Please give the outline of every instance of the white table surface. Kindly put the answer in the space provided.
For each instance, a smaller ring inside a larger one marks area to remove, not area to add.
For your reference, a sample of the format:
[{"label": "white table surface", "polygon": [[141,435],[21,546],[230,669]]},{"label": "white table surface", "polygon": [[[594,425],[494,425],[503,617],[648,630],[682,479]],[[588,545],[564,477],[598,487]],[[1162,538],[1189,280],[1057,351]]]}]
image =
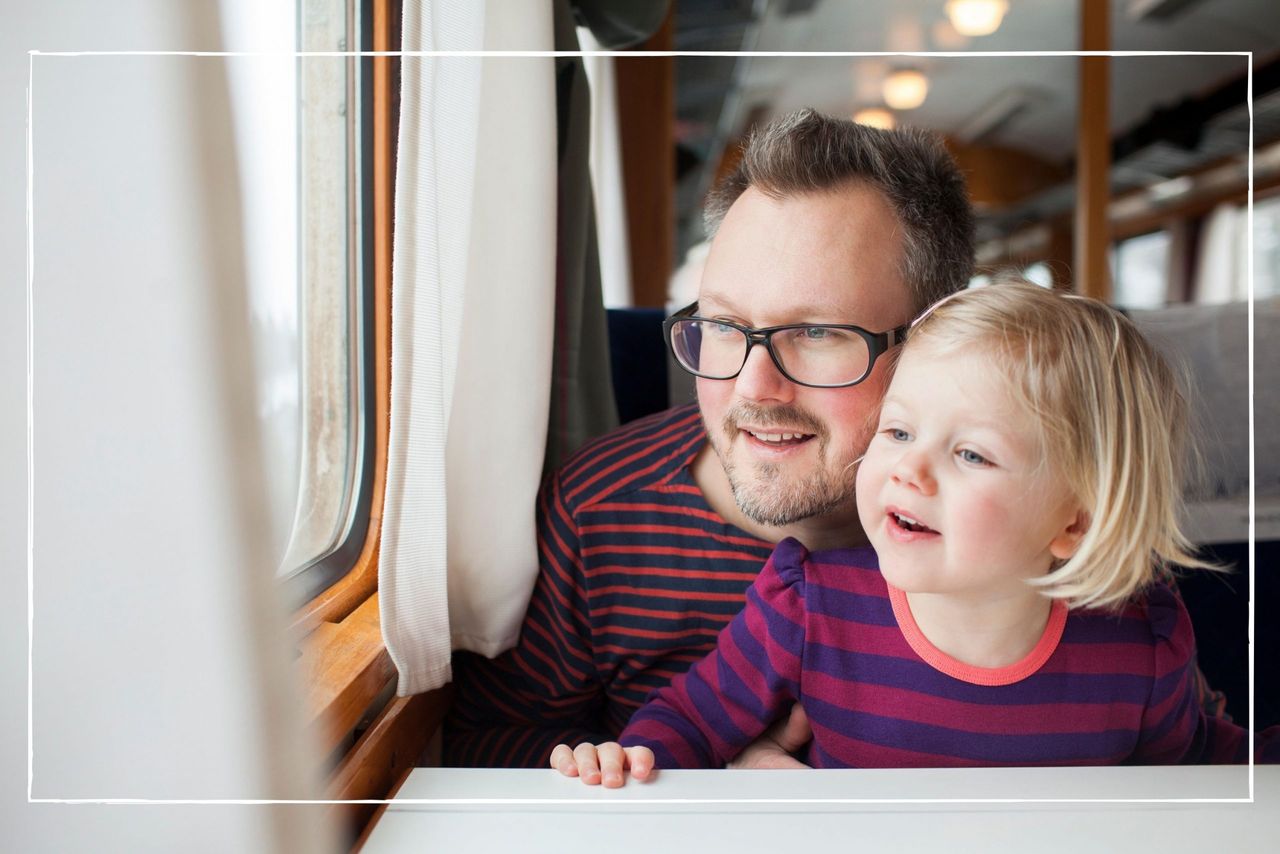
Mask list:
[{"label": "white table surface", "polygon": [[[649,784],[629,783],[618,791],[589,787],[549,770],[415,769],[376,825],[363,850],[364,854],[395,854],[399,852],[542,851],[564,852],[775,851],[802,845],[806,850],[920,851],[1177,851],[1220,852],[1280,851],[1280,766],[1257,767],[1251,803],[1248,767],[1218,767],[772,771],[666,771]],[[1116,799],[1144,802],[1097,802]]]}]

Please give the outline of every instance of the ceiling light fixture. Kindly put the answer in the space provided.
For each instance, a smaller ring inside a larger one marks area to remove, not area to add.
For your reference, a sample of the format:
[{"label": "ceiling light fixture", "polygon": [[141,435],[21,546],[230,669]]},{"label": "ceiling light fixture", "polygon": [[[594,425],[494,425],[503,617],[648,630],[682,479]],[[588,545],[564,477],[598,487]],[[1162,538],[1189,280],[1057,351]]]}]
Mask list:
[{"label": "ceiling light fixture", "polygon": [[885,103],[894,110],[909,110],[917,108],[925,101],[928,90],[928,80],[924,73],[915,69],[898,69],[891,73],[884,81],[882,92]]},{"label": "ceiling light fixture", "polygon": [[944,7],[956,32],[966,36],[982,36],[991,34],[998,29],[1008,8],[1008,0],[948,0]]},{"label": "ceiling light fixture", "polygon": [[872,107],[859,110],[852,116],[853,122],[885,130],[893,130],[896,124],[893,114],[887,110],[879,107]]}]

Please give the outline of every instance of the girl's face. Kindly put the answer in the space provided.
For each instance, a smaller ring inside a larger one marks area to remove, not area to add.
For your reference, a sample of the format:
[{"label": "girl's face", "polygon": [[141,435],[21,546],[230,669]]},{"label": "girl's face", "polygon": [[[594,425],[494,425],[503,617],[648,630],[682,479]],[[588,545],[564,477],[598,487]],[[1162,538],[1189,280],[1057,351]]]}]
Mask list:
[{"label": "girl's face", "polygon": [[1046,574],[1054,559],[1071,555],[1083,530],[1081,507],[1044,457],[1033,417],[1013,398],[1009,381],[981,348],[935,354],[926,340],[904,351],[883,404],[877,431],[857,472],[856,498],[862,524],[878,554],[882,571],[889,584],[911,593],[951,594],[981,601],[1028,593],[1024,580]]}]

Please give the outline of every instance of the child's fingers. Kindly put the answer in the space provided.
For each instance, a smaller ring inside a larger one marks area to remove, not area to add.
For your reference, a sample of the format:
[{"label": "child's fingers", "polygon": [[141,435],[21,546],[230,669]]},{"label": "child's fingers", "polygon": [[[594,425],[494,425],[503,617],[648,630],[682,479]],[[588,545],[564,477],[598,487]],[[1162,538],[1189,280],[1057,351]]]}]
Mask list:
[{"label": "child's fingers", "polygon": [[573,751],[573,757],[578,768],[579,775],[585,784],[596,785],[601,782],[601,776],[599,768],[597,750],[596,746],[589,743],[585,743],[577,746]]},{"label": "child's fingers", "polygon": [[578,776],[578,768],[574,759],[573,750],[566,744],[560,744],[554,748],[550,757],[550,766],[563,775],[569,777]]},{"label": "child's fingers", "polygon": [[636,779],[642,781],[650,777],[655,765],[653,752],[647,747],[623,748],[614,741],[595,746],[587,742],[571,749],[565,744],[556,745],[548,759],[552,768],[567,777],[579,776],[588,786],[602,784],[608,788],[622,787],[625,781],[625,771],[629,768]]},{"label": "child's fingers", "polygon": [[651,749],[641,746],[624,749],[632,775],[636,779],[642,781],[649,777],[654,767],[654,755]]},{"label": "child's fingers", "polygon": [[622,747],[617,742],[607,742],[598,746],[597,750],[600,769],[603,785],[608,788],[621,787],[624,783],[623,771],[625,759]]}]

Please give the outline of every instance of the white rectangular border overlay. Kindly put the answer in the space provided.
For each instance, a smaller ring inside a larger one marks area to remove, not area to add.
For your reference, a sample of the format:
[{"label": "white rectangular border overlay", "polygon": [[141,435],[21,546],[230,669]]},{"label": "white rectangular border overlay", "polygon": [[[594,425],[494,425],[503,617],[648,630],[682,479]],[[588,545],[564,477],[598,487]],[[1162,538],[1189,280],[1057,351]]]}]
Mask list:
[{"label": "white rectangular border overlay", "polygon": [[[648,799],[640,801],[548,798],[444,798],[422,799],[296,799],[292,800],[240,799],[33,798],[33,669],[32,665],[34,549],[33,368],[34,336],[33,297],[34,262],[33,99],[35,57],[124,56],[277,56],[282,54],[254,52],[178,51],[29,51],[27,95],[26,289],[27,473],[27,599],[28,639],[27,802],[73,804],[320,804],[431,805],[460,804],[561,805],[594,804],[608,808],[662,804],[714,805],[719,804],[1049,804],[1255,803],[1254,730],[1248,731],[1248,798],[838,798],[804,799],[722,798]],[[293,52],[294,57],[667,57],[690,56],[806,57],[813,58],[891,56],[975,58],[994,57],[1034,57],[1247,56],[1247,105],[1249,120],[1246,259],[1248,303],[1248,446],[1249,464],[1248,575],[1250,587],[1247,628],[1250,723],[1255,711],[1255,540],[1256,536],[1254,366],[1254,255],[1253,250],[1254,158],[1253,51],[1056,51],[956,52],[710,51],[600,51],[433,51]]]}]

